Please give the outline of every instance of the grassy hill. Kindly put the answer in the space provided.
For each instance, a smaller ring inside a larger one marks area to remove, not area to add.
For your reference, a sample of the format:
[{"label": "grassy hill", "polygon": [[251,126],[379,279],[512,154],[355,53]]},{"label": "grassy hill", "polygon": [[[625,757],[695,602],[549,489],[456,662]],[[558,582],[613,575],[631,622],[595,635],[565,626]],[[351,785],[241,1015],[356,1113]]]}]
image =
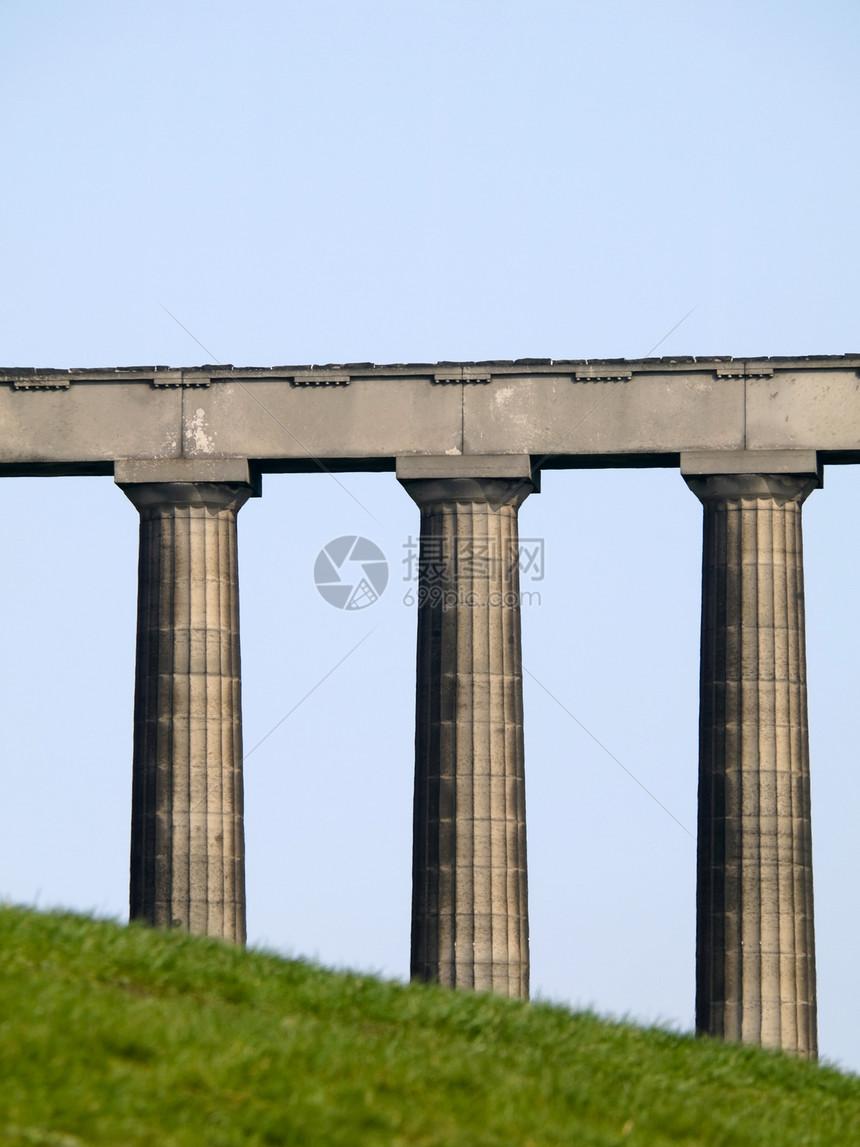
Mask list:
[{"label": "grassy hill", "polygon": [[88,1144],[218,1147],[272,1144],[393,1145],[424,1147],[663,1145],[860,1145],[860,1079],[757,1049],[722,1046],[661,1031],[607,1023],[590,1015],[473,994],[386,983],[367,977],[337,973],[176,933],[158,933],[70,916],[0,907],[0,1143],[70,1147]]}]

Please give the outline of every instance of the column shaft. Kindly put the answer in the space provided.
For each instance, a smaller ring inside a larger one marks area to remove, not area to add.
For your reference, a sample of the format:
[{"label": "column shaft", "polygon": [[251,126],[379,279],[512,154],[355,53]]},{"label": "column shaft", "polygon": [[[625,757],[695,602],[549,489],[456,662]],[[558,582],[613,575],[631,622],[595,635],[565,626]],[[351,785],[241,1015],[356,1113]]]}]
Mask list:
[{"label": "column shaft", "polygon": [[526,998],[529,974],[521,650],[517,518],[518,506],[534,487],[529,481],[447,479],[403,482],[422,510],[418,623],[416,751],[411,972],[414,978]]},{"label": "column shaft", "polygon": [[122,487],[141,513],[136,684],[135,695],[130,916],[156,926],[174,927],[245,942],[245,908],[238,581],[236,515],[250,492],[245,486],[182,482],[129,485]]},{"label": "column shaft", "polygon": [[697,922],[697,1029],[712,1036],[780,1048],[811,1058],[817,1054],[816,1006],[801,504],[816,483],[815,478],[754,474],[686,478],[704,504]]}]

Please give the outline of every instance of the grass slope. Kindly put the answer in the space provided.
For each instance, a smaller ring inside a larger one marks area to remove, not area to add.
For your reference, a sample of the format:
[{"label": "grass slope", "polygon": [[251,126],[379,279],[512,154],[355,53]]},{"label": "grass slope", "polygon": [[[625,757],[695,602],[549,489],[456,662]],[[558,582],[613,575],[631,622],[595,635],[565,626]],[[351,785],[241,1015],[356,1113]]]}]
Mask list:
[{"label": "grass slope", "polygon": [[0,1143],[76,1147],[81,1144],[139,1145],[400,1145],[462,1147],[549,1145],[757,1145],[860,1144],[860,1079],[757,1049],[723,1046],[657,1030],[646,1030],[552,1007],[337,973],[176,933],[159,933],[71,916],[0,907]]}]

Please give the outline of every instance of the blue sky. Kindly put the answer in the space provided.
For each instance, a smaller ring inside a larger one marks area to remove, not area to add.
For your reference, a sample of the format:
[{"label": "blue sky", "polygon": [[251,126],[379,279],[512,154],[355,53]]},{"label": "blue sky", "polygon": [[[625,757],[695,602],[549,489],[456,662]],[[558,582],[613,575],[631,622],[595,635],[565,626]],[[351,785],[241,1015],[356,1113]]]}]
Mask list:
[{"label": "blue sky", "polygon": [[[116,3],[0,0],[0,360],[5,365],[250,364],[540,357],[612,357],[663,354],[825,354],[860,351],[856,279],[860,161],[856,56],[860,14],[854,4],[520,0]],[[551,472],[520,513],[522,534],[545,539],[546,575],[523,614],[533,988],[546,997],[690,1028],[693,1014],[694,842],[657,801],[692,831],[695,820],[701,507],[675,471]],[[249,933],[252,942],[400,977],[407,974],[415,619],[402,564],[418,512],[391,475],[346,475],[342,481],[369,513],[326,475],[274,476],[239,514],[246,748],[291,714],[246,760]],[[5,479],[0,735],[6,782],[0,809],[0,894],[25,903],[62,904],[122,917],[126,911],[137,514],[109,479]],[[859,627],[856,594],[858,480],[854,467],[834,467],[804,508],[821,1052],[860,1071],[860,998],[855,987],[858,771],[855,724]],[[313,588],[316,553],[341,534],[367,535],[388,555],[392,578],[380,603],[351,615],[331,608]]]}]

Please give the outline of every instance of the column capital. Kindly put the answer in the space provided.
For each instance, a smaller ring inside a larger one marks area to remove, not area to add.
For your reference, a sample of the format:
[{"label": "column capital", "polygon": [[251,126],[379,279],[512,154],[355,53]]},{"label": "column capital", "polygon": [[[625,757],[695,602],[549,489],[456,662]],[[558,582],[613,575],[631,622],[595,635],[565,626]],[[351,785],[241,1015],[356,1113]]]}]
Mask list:
[{"label": "column capital", "polygon": [[532,467],[531,457],[526,454],[493,455],[485,454],[455,454],[451,455],[407,455],[396,458],[396,476],[422,510],[443,502],[486,503],[495,511],[506,505],[519,507],[528,495],[540,490],[540,471]]},{"label": "column capital", "polygon": [[714,474],[682,474],[691,491],[704,503],[748,499],[771,499],[781,506],[791,502],[802,504],[811,493],[821,485],[821,479],[814,474],[751,473],[718,473]]},{"label": "column capital", "polygon": [[224,510],[238,511],[253,493],[252,486],[244,484],[186,481],[188,482],[152,482],[121,484],[121,489],[141,513],[156,510],[162,507],[204,507],[215,511]]},{"label": "column capital", "polygon": [[536,488],[536,484],[529,478],[433,478],[399,479],[405,490],[423,511],[441,503],[484,503],[494,512],[507,505],[517,509]]}]

